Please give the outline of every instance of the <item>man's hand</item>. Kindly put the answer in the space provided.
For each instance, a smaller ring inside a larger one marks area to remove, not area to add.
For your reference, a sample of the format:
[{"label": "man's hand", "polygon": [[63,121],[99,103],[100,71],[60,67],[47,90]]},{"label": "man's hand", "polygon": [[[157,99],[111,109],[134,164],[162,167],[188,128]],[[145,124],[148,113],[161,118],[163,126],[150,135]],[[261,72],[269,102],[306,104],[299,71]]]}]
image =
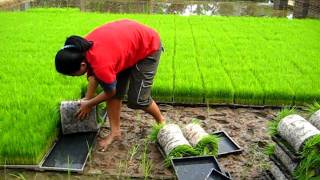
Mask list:
[{"label": "man's hand", "polygon": [[77,119],[81,120],[88,116],[92,109],[92,105],[91,107],[88,100],[83,100],[83,98],[80,102],[80,107],[78,111],[77,111],[75,115],[76,115]]}]

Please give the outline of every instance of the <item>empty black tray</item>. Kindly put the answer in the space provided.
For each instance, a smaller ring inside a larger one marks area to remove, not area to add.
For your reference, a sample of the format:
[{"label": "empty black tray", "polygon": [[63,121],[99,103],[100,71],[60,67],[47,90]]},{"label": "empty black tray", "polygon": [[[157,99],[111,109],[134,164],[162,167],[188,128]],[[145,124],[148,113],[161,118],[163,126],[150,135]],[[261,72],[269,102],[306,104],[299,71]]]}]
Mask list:
[{"label": "empty black tray", "polygon": [[222,170],[218,162],[214,157],[215,156],[200,156],[198,157],[194,157],[174,158],[171,160],[176,175],[179,180],[205,180],[207,176],[211,173],[212,169],[214,169],[219,172],[223,174],[225,174]]},{"label": "empty black tray", "polygon": [[231,180],[231,179],[230,177],[226,175],[221,173],[221,172],[218,171],[213,168],[209,174],[207,176],[205,180]]},{"label": "empty black tray", "polygon": [[61,137],[54,146],[51,152],[50,151],[44,162],[41,166],[40,169],[46,170],[65,171],[78,172],[82,172],[88,157],[90,149],[92,146],[96,136],[97,132],[91,132],[87,133],[81,133],[65,135],[61,136]]},{"label": "empty black tray", "polygon": [[217,135],[215,136],[219,137],[218,155],[218,157],[224,156],[229,154],[240,153],[244,150],[224,131],[217,131],[219,132],[214,132],[213,135]]},{"label": "empty black tray", "polygon": [[278,145],[279,145],[284,152],[288,155],[293,162],[298,162],[302,159],[299,156],[291,146],[292,145],[290,145],[283,139],[278,135],[274,135],[276,136],[272,136],[272,140]]}]

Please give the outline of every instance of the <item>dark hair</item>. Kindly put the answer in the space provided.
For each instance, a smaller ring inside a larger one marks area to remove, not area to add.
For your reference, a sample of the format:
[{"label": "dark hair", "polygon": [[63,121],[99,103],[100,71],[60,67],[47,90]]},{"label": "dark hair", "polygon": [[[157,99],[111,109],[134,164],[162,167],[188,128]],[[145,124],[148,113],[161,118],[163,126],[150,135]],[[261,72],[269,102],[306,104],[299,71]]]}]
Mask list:
[{"label": "dark hair", "polygon": [[68,37],[65,42],[64,47],[58,51],[55,57],[55,66],[57,71],[65,75],[69,75],[79,70],[80,68],[81,63],[85,60],[85,53],[92,47],[93,43],[92,41],[89,41],[79,36],[77,36],[73,35],[73,36]]}]

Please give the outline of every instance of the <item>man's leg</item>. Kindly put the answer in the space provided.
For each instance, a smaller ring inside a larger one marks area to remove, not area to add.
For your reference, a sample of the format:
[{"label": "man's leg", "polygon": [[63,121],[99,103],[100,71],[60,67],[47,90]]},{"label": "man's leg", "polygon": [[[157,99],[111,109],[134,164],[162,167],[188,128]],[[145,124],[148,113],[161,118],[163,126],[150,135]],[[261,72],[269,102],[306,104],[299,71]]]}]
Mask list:
[{"label": "man's leg", "polygon": [[165,123],[165,120],[161,113],[159,108],[157,104],[156,104],[154,100],[152,100],[151,104],[145,109],[143,110],[153,116],[157,123]]},{"label": "man's leg", "polygon": [[120,99],[116,98],[112,98],[108,100],[107,99],[108,109],[107,107],[107,112],[111,128],[111,133],[105,138],[99,141],[100,151],[105,151],[110,144],[115,140],[119,140],[121,139],[120,122],[120,115],[122,102]]},{"label": "man's leg", "polygon": [[105,138],[103,139],[99,142],[100,148],[101,146],[100,150],[105,151],[109,145],[114,141],[112,140],[118,140],[121,138],[120,123],[120,116],[122,101],[123,98],[126,93],[129,79],[130,71],[131,70],[127,70],[120,72],[117,76],[116,95],[112,98],[108,100],[107,101],[107,113],[108,115],[111,128],[111,133]]},{"label": "man's leg", "polygon": [[128,97],[128,107],[135,109],[141,109],[153,116],[157,123],[165,123],[165,120],[160,111],[158,106],[155,102],[151,97],[151,89],[153,82],[154,77],[156,73],[159,62],[160,57],[162,50],[161,46],[160,49],[151,55],[147,57],[134,66],[131,71],[129,88]]}]

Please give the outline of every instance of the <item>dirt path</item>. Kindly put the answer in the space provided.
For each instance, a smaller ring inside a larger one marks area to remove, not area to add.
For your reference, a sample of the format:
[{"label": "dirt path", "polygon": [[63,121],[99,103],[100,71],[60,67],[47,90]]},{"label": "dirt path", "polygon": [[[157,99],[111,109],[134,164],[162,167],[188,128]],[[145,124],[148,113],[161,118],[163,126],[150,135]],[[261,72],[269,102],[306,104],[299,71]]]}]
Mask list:
[{"label": "dirt path", "polygon": [[[203,107],[187,107],[162,105],[161,110],[164,115],[169,121],[182,125],[189,123],[194,118],[200,119],[204,128],[209,132],[220,130],[226,131],[244,150],[240,155],[230,155],[226,157],[220,158],[218,160],[226,171],[229,171],[234,179],[263,179],[263,170],[269,166],[263,153],[263,149],[267,143],[271,141],[267,133],[266,123],[273,118],[278,110],[266,109],[236,108],[220,107],[211,108]],[[71,179],[118,179],[116,178],[125,179],[125,177],[143,179],[144,175],[143,161],[146,159],[152,163],[150,173],[152,178],[159,179],[174,179],[174,175],[171,170],[163,167],[163,160],[154,143],[147,144],[146,155],[144,158],[145,143],[145,139],[148,135],[154,122],[153,118],[139,110],[134,111],[124,106],[121,116],[121,126],[123,137],[123,141],[113,143],[106,152],[99,152],[94,148],[86,166],[84,174],[81,175],[77,174],[73,175]],[[45,172],[19,171],[26,179],[63,179],[67,178],[67,173]],[[104,136],[111,130],[107,122],[99,135]],[[7,170],[6,175],[7,179],[14,178],[10,174],[17,174],[17,170]],[[137,147],[137,152],[130,155],[134,147]],[[4,174],[1,171],[0,176]]]}]

